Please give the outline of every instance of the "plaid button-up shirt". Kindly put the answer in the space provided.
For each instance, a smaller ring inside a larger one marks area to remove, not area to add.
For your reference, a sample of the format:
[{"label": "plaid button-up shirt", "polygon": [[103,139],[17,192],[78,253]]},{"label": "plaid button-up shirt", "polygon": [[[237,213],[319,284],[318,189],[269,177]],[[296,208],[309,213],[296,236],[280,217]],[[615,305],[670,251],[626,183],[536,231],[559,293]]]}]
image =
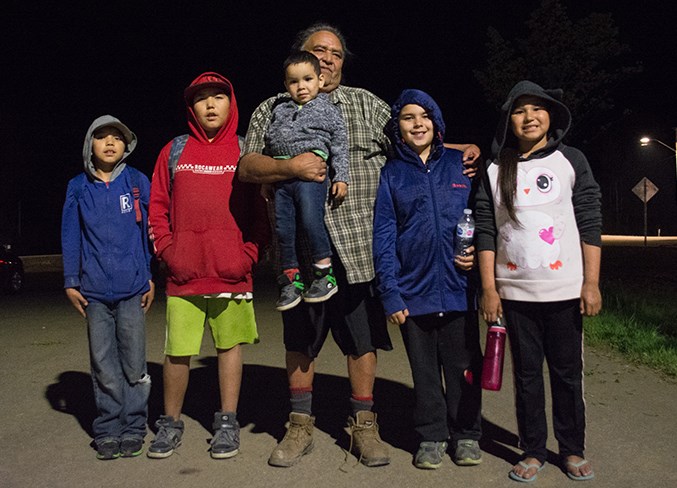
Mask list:
[{"label": "plaid button-up shirt", "polygon": [[[348,135],[350,183],[347,196],[343,203],[337,208],[326,207],[325,220],[332,241],[347,272],[348,282],[352,284],[372,281],[374,277],[372,247],[373,225],[373,209],[381,170],[386,160],[387,138],[382,131],[390,117],[390,108],[385,102],[368,91],[360,88],[341,86],[329,93],[330,100],[340,108],[347,128]],[[254,152],[264,154],[265,143],[264,138],[271,116],[271,108],[277,97],[287,95],[281,94],[265,101],[259,105],[251,117],[242,154]],[[309,260],[308,253],[301,249],[300,260]]]}]

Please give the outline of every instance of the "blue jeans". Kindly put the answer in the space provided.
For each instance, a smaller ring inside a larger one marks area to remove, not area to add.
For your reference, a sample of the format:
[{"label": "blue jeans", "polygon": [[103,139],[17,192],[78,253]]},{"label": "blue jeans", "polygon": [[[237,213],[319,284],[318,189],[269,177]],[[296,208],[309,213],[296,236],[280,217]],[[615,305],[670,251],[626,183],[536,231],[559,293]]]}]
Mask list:
[{"label": "blue jeans", "polygon": [[90,301],[86,309],[90,354],[91,372],[98,415],[92,425],[96,443],[108,438],[142,438],[146,435],[147,405],[151,387],[150,377],[147,373],[145,349],[145,316],[141,304],[141,295],[129,299],[109,304],[94,301]]},{"label": "blue jeans", "polygon": [[332,256],[329,238],[324,222],[325,206],[327,195],[328,179],[321,183],[293,179],[277,183],[275,187],[275,205],[276,233],[278,238],[280,251],[280,262],[283,270],[299,267],[296,252],[296,217],[298,212],[300,224],[307,235],[313,262]]}]

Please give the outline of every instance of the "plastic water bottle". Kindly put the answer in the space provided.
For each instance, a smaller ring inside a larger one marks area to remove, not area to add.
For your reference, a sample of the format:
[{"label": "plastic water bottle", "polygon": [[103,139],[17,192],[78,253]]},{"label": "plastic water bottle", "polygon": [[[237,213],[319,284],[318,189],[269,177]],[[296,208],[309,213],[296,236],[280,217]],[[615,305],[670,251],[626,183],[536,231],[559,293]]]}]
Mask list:
[{"label": "plastic water bottle", "polygon": [[481,388],[488,390],[497,391],[501,389],[504,360],[504,355],[506,336],[506,328],[501,324],[500,319],[495,323],[490,325],[487,332],[481,380]]},{"label": "plastic water bottle", "polygon": [[456,232],[454,254],[457,255],[461,255],[465,256],[466,252],[465,250],[473,244],[475,226],[475,222],[472,214],[472,210],[467,208],[463,210],[463,215],[456,225]]}]

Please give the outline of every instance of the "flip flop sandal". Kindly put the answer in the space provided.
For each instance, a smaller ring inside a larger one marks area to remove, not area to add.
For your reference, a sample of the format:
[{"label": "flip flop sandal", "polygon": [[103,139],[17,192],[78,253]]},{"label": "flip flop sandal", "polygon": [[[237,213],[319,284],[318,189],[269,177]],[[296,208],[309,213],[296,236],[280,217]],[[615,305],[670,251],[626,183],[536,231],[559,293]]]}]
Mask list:
[{"label": "flip flop sandal", "polygon": [[[576,481],[581,481],[590,480],[594,478],[594,472],[592,472],[588,475],[581,475],[577,476],[573,474],[566,468],[566,473],[569,478]],[[570,466],[577,469],[589,463],[584,459],[576,463],[570,461],[566,462],[566,466]]]},{"label": "flip flop sandal", "polygon": [[518,464],[527,471],[531,468],[537,468],[537,473],[530,478],[525,478],[516,474],[512,469],[509,473],[509,478],[515,481],[521,482],[528,483],[534,482],[538,476],[538,472],[542,471],[546,464],[539,464],[535,463],[527,464],[521,460]]}]

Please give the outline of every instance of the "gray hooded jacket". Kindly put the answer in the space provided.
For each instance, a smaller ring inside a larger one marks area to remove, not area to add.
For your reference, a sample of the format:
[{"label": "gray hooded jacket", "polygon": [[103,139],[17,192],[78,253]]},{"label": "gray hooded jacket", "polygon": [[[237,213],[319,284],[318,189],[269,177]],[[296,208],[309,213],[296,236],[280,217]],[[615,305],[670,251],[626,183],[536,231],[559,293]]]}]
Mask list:
[{"label": "gray hooded jacket", "polygon": [[117,128],[123,134],[126,144],[124,156],[116,165],[111,176],[111,182],[123,171],[126,165],[125,160],[133,151],[137,144],[137,137],[131,130],[118,119],[110,115],[104,115],[95,119],[87,130],[83,146],[83,160],[85,173],[95,179],[99,179],[96,175],[96,169],[92,160],[92,156],[93,134],[100,128],[109,126]]}]

